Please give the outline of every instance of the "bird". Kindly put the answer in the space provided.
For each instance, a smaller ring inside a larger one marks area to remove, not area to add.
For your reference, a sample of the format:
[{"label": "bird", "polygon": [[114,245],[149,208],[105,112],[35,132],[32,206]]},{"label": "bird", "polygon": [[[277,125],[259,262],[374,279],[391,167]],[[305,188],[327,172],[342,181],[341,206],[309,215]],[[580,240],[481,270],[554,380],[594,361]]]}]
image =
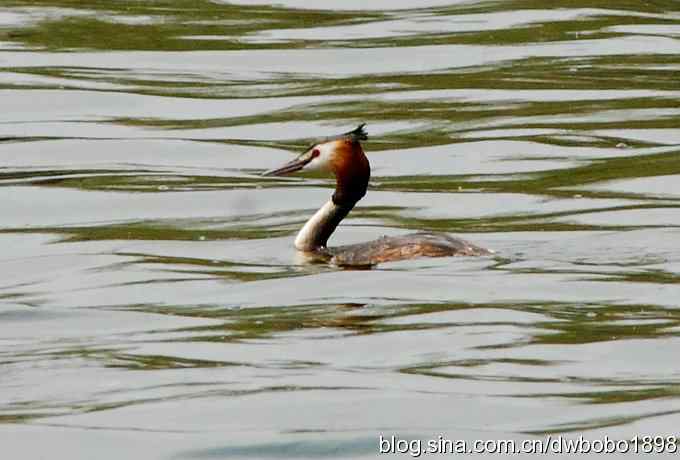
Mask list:
[{"label": "bird", "polygon": [[320,258],[338,266],[353,267],[371,267],[380,263],[423,257],[476,256],[490,255],[494,252],[463,240],[440,232],[419,232],[400,236],[382,237],[369,242],[333,247],[327,247],[328,240],[341,222],[365,195],[368,187],[371,171],[370,165],[360,142],[369,139],[365,128],[366,124],[362,123],[352,131],[318,140],[293,160],[277,168],[263,172],[262,176],[283,176],[300,171],[329,173],[335,176],[336,186],[332,196],[304,225],[297,235],[294,243],[296,250],[316,258]]}]

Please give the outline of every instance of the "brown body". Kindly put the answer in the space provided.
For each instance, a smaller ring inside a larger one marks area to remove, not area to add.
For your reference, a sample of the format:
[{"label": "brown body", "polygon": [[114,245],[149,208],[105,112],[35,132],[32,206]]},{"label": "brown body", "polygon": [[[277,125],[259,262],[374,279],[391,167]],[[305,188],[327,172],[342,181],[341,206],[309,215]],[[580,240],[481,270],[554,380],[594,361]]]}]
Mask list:
[{"label": "brown body", "polygon": [[328,171],[336,177],[336,189],[330,200],[310,218],[298,234],[294,243],[298,250],[315,254],[341,266],[371,266],[378,263],[423,257],[470,256],[489,255],[491,251],[473,245],[463,240],[440,233],[418,233],[394,237],[384,237],[370,242],[332,248],[327,248],[327,240],[339,224],[365,194],[370,177],[370,165],[359,141],[368,138],[361,124],[356,130],[335,137],[326,139],[314,145],[296,159],[280,168],[266,172],[265,175],[281,175],[304,169]]},{"label": "brown body", "polygon": [[492,252],[483,248],[473,245],[467,241],[439,233],[420,232],[402,236],[384,237],[368,242],[327,249],[332,256],[331,261],[340,266],[370,266],[384,262],[395,261],[425,257],[472,256],[490,255]]}]

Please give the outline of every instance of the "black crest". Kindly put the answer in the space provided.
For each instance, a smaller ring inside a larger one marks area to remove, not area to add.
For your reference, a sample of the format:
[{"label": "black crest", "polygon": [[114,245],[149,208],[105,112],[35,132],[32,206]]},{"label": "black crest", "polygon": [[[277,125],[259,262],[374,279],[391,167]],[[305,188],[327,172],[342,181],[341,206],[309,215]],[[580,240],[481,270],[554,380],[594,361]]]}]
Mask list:
[{"label": "black crest", "polygon": [[338,140],[347,140],[351,142],[357,142],[368,139],[368,135],[365,129],[366,123],[363,123],[353,130],[339,135],[328,137],[319,141],[318,143],[323,143]]},{"label": "black crest", "polygon": [[339,135],[322,138],[318,139],[312,144],[307,148],[307,151],[311,149],[317,145],[338,140],[346,140],[352,142],[357,142],[368,139],[368,135],[365,129],[366,123],[362,123],[353,130]]},{"label": "black crest", "polygon": [[352,131],[343,134],[343,136],[349,137],[353,141],[368,140],[368,135],[365,129],[366,123],[361,123],[357,128]]}]

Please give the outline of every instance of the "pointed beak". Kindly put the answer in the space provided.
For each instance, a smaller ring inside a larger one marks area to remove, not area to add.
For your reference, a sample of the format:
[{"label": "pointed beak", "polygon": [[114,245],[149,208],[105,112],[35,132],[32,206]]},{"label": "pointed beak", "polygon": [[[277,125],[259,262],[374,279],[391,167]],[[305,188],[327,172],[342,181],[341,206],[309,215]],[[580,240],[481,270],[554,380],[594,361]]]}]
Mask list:
[{"label": "pointed beak", "polygon": [[305,156],[307,155],[303,155],[289,162],[278,168],[272,169],[264,172],[261,176],[280,176],[285,175],[301,170],[305,165],[311,161],[311,157]]}]

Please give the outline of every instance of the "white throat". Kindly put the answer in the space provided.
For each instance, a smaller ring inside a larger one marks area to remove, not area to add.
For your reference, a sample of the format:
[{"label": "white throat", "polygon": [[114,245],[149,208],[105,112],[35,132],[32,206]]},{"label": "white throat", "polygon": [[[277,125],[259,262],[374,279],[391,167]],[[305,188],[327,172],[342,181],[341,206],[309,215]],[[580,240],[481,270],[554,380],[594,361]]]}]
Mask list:
[{"label": "white throat", "polygon": [[325,241],[320,241],[322,238],[322,230],[331,222],[338,211],[337,206],[330,199],[309,219],[298,233],[295,240],[295,248],[301,251],[314,251],[325,245]]},{"label": "white throat", "polygon": [[354,206],[354,202],[348,205],[339,205],[334,203],[333,200],[329,200],[311,217],[300,231],[295,239],[295,246],[298,251],[315,251],[326,249],[326,243],[342,220],[347,216]]}]

